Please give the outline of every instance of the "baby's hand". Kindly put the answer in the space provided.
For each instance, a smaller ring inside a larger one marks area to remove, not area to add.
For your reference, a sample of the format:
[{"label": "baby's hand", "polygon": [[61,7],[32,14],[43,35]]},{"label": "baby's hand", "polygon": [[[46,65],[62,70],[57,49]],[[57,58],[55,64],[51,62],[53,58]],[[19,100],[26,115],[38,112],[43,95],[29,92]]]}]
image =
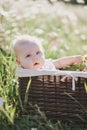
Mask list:
[{"label": "baby's hand", "polygon": [[83,57],[80,55],[76,55],[78,56],[74,56],[74,60],[76,61],[73,61],[77,64],[81,64],[83,61]]}]

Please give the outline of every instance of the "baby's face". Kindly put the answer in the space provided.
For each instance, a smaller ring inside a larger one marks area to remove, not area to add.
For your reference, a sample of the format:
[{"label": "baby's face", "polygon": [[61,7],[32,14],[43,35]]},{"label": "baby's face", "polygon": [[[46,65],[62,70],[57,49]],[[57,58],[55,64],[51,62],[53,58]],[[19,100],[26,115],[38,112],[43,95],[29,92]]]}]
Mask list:
[{"label": "baby's face", "polygon": [[20,47],[18,61],[20,66],[27,69],[39,69],[43,67],[45,61],[44,56],[44,55],[41,49],[37,44],[33,43],[28,43],[24,44]]}]

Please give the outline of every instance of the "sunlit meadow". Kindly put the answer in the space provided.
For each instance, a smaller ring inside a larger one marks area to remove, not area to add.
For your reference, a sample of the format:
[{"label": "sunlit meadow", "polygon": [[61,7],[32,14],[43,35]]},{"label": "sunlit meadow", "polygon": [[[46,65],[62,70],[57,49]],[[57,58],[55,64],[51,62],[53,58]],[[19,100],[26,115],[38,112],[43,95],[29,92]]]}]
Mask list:
[{"label": "sunlit meadow", "polygon": [[[29,127],[31,128],[34,125],[38,124],[38,130],[70,130],[70,128],[66,125],[68,124],[61,124],[59,121],[58,123],[53,125],[43,117],[43,118],[35,116],[34,119],[32,116],[32,122],[30,119],[30,124],[28,123],[29,119],[29,116],[25,117],[24,116],[19,119],[17,118],[20,112],[19,111],[19,106],[18,108],[19,100],[18,92],[17,90],[18,86],[16,73],[16,69],[17,65],[15,59],[12,48],[12,42],[16,35],[25,34],[33,35],[38,37],[41,41],[42,46],[43,45],[46,58],[54,58],[52,59],[58,58],[64,56],[80,54],[83,55],[87,54],[87,6],[83,5],[77,5],[65,4],[61,2],[54,2],[54,4],[49,4],[48,1],[44,0],[42,1],[38,0],[34,1],[30,0],[1,0],[0,3],[0,97],[3,97],[4,110],[1,105],[0,109],[1,113],[0,114],[0,129],[3,130],[14,130],[12,129],[21,130],[26,130],[30,130]],[[41,125],[40,120],[40,118],[41,118],[41,121],[44,120],[44,125]],[[38,123],[35,124],[33,123],[37,120]],[[24,127],[23,123],[25,123]]]}]

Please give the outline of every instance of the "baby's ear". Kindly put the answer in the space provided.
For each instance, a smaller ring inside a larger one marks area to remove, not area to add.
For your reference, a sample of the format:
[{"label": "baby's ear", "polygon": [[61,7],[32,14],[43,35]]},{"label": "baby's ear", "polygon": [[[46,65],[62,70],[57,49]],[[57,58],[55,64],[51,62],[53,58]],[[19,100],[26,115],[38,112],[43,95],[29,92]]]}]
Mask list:
[{"label": "baby's ear", "polygon": [[18,58],[16,58],[16,61],[19,66],[20,62]]}]

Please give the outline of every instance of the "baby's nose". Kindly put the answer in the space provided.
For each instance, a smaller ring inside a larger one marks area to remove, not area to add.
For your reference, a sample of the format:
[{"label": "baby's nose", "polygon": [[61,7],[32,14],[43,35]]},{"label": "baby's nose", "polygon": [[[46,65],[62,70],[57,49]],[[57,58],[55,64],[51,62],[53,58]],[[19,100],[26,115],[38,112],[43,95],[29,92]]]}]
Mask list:
[{"label": "baby's nose", "polygon": [[33,55],[32,59],[34,60],[38,60],[38,56],[34,55]]}]

